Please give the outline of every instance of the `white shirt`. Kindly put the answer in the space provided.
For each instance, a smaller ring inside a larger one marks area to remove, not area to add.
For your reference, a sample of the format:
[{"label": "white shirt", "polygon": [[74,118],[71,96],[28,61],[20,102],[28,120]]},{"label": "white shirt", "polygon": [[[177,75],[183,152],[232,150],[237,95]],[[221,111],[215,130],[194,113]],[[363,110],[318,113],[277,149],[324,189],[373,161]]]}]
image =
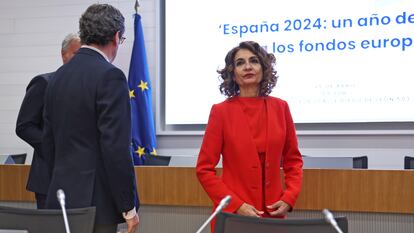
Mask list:
[{"label": "white shirt", "polygon": [[95,47],[87,45],[82,45],[81,48],[87,48],[95,51],[102,55],[110,64],[110,61],[108,57],[107,58],[106,54],[102,52],[102,51]]}]

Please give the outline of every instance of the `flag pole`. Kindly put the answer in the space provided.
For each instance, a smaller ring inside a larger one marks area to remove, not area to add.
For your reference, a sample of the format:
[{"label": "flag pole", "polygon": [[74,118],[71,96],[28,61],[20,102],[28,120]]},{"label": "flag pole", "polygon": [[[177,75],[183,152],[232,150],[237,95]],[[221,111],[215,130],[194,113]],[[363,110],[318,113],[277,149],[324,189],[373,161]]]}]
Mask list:
[{"label": "flag pole", "polygon": [[138,9],[140,6],[139,1],[137,0],[135,2],[135,6],[134,6],[136,14],[138,14]]}]

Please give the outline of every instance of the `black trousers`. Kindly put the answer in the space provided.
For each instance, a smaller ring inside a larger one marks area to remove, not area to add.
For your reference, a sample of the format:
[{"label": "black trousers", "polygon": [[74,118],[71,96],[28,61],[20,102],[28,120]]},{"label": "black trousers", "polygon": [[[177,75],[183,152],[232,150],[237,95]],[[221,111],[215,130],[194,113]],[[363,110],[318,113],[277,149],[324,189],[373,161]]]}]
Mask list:
[{"label": "black trousers", "polygon": [[46,201],[47,195],[38,193],[35,193],[35,197],[37,205],[37,209],[45,209],[46,203]]},{"label": "black trousers", "polygon": [[93,233],[116,233],[117,231],[117,224],[101,225],[103,224],[95,224]]}]

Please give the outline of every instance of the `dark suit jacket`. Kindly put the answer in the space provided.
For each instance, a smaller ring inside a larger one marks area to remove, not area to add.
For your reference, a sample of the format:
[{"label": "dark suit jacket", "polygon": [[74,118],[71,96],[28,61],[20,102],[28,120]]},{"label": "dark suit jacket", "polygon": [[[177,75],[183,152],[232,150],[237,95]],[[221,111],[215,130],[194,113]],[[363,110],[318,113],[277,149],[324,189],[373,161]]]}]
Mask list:
[{"label": "dark suit jacket", "polygon": [[19,112],[16,125],[16,134],[22,139],[34,148],[34,152],[27,184],[27,190],[37,193],[43,194],[47,194],[49,182],[50,182],[49,171],[49,167],[44,159],[41,151],[42,147],[42,141],[43,119],[42,119],[44,103],[44,95],[49,80],[53,75],[55,73],[48,73],[34,77],[26,88],[26,93]]},{"label": "dark suit jacket", "polygon": [[136,195],[134,168],[130,152],[131,134],[131,120],[129,92],[125,76],[122,71],[111,64],[100,54],[88,48],[81,48],[71,60],[56,71],[55,75],[49,84],[46,93],[44,116],[44,155],[54,164],[46,207],[51,208],[60,208],[55,194],[58,189],[63,189],[66,195],[66,208],[75,208],[96,206],[96,224],[110,224],[123,222],[122,213],[132,209],[135,205]]}]

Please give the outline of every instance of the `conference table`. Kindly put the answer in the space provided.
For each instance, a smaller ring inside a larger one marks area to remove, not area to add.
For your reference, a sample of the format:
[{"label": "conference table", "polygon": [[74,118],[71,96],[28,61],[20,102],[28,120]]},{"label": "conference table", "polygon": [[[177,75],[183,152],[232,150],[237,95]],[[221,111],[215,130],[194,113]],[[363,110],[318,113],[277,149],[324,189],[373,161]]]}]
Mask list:
[{"label": "conference table", "polygon": [[[414,214],[414,170],[382,170],[360,169],[304,169],[304,175],[302,191],[295,207],[298,210],[319,210],[326,208],[336,211]],[[199,183],[195,174],[195,167],[135,166],[135,171],[141,204],[146,205],[182,206],[186,207],[197,206],[211,206],[211,202]],[[29,165],[0,165],[0,202],[8,201],[15,202],[31,202],[35,200],[33,193],[26,191],[26,183],[30,167]]]}]

